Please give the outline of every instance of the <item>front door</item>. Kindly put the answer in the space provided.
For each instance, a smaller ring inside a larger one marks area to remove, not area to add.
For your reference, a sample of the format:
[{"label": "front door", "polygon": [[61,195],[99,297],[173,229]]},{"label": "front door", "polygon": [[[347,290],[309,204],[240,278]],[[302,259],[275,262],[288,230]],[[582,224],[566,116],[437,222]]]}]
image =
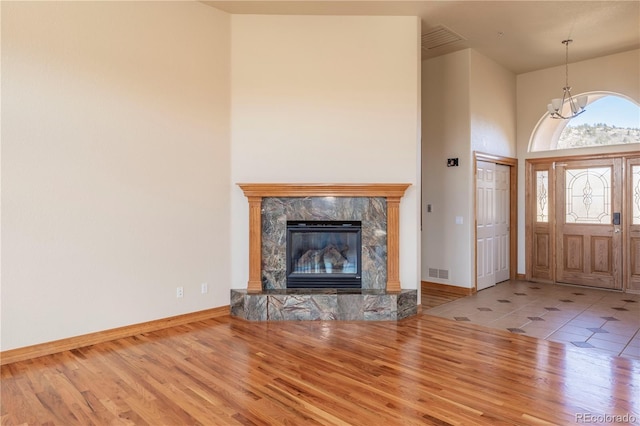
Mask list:
[{"label": "front door", "polygon": [[593,160],[569,161],[556,164],[556,211],[557,237],[556,264],[557,268],[556,281],[566,283],[613,289],[622,289],[622,278],[623,244],[621,228],[622,219],[622,160],[618,158]]}]

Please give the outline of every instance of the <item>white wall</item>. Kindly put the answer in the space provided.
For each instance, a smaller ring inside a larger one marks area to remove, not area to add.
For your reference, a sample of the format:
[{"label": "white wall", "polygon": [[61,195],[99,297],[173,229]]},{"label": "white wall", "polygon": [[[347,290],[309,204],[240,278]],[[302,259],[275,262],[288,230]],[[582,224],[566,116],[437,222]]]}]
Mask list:
[{"label": "white wall", "polygon": [[[515,74],[488,58],[471,49],[470,98],[471,142],[472,156],[474,151],[505,157],[516,158],[516,78]],[[477,242],[475,238],[475,170],[471,170],[470,194],[469,194],[471,217],[472,219],[468,221],[471,235],[470,241],[471,251],[471,288],[475,283],[475,277],[477,273],[474,266],[476,257]]]},{"label": "white wall", "polygon": [[[196,2],[2,2],[2,261],[2,351],[34,344],[229,304],[230,272],[230,187],[229,106],[230,16]],[[209,294],[201,296],[199,289],[202,282],[209,283]],[[176,286],[184,286],[185,298],[176,300]]]},{"label": "white wall", "polygon": [[[530,139],[537,124],[547,114],[546,107],[551,99],[562,95],[562,88],[565,76],[565,65],[523,74],[517,75],[517,130],[517,143],[518,155],[520,159],[539,157],[586,154],[590,153],[609,152],[613,149],[627,150],[638,149],[634,146],[582,148],[577,150],[552,151],[528,153],[528,148]],[[640,103],[640,50],[631,51],[575,63],[569,64],[569,80],[574,97],[583,93],[594,92],[610,92],[624,95],[631,98]]]},{"label": "white wall", "polygon": [[[475,285],[475,222],[473,152],[478,151],[499,156],[516,157],[516,112],[516,87],[514,74],[474,50],[468,49],[422,62],[423,112],[423,185],[422,280],[469,288]],[[449,270],[449,279],[429,277],[429,268]],[[459,158],[459,167],[447,167],[447,158]],[[462,224],[456,224],[455,217],[462,217]],[[432,213],[427,212],[429,203],[432,207]]]},{"label": "white wall", "polygon": [[[423,61],[422,70],[422,170],[423,193],[422,206],[422,280],[458,286],[468,287],[471,280],[472,261],[470,240],[471,204],[469,198],[472,175],[472,161],[470,145],[470,49]],[[428,268],[449,270],[449,280],[428,277]],[[459,158],[459,167],[447,167],[447,158]],[[463,217],[463,224],[459,225],[454,222],[457,215]],[[427,212],[427,204],[432,205],[432,213]]]},{"label": "white wall", "polygon": [[[403,288],[417,288],[419,280],[419,241],[420,81],[419,20],[413,17],[274,16],[234,15],[232,19],[232,182],[350,183],[385,182],[412,183],[401,203],[401,265],[400,277]],[[233,193],[232,232],[234,236],[232,250],[233,288],[246,288],[248,276],[248,203],[241,190],[237,187]]]},{"label": "white wall", "polygon": [[513,73],[475,50],[470,50],[470,57],[471,62],[470,85],[471,146],[471,150],[505,157],[516,158],[516,77]]},{"label": "white wall", "polygon": [[[552,98],[558,97],[564,84],[565,66],[560,66],[518,75],[517,80],[517,153],[519,161],[518,192],[518,243],[518,273],[525,273],[525,195],[525,162],[527,158],[596,154],[608,152],[624,152],[638,149],[638,145],[626,145],[528,153],[529,142],[537,124],[547,113],[546,106]],[[631,51],[575,63],[569,64],[569,77],[573,95],[591,92],[610,92],[624,95],[640,103],[640,50]]]}]

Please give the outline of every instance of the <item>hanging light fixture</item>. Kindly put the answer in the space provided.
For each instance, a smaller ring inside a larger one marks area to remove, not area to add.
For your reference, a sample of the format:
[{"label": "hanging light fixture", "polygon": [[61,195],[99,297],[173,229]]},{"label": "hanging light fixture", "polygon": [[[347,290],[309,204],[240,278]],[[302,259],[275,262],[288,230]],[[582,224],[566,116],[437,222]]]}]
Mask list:
[{"label": "hanging light fixture", "polygon": [[[569,86],[568,75],[568,65],[569,61],[568,54],[569,44],[574,40],[568,39],[561,42],[566,46],[565,69],[565,87],[563,87],[563,97],[552,99],[551,103],[547,105],[548,111],[551,117],[555,119],[570,119],[580,114],[585,111],[584,109],[587,103],[588,99],[586,95],[581,95],[574,99],[571,94],[571,87]],[[568,103],[570,108],[570,114],[564,117],[562,109],[566,102]]]}]

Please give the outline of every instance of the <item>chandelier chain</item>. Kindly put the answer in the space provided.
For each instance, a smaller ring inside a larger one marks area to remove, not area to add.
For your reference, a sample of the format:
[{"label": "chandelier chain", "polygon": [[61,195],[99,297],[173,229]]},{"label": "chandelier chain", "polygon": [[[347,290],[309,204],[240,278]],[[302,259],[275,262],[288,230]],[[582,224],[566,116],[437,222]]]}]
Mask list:
[{"label": "chandelier chain", "polygon": [[566,47],[565,52],[565,87],[569,88],[569,82],[568,78],[569,72],[568,73],[569,55],[569,45],[572,41],[571,39],[567,39],[562,42],[565,46]]}]

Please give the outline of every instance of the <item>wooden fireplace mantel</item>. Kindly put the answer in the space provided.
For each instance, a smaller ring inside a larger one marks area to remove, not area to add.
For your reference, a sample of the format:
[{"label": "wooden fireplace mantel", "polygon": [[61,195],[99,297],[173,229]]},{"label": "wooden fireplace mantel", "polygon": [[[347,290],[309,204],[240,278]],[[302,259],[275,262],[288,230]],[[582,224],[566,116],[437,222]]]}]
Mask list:
[{"label": "wooden fireplace mantel", "polygon": [[262,238],[261,219],[261,212],[262,198],[271,197],[385,197],[387,204],[387,281],[386,288],[387,292],[401,292],[401,286],[399,276],[399,210],[400,200],[406,190],[412,184],[402,183],[364,184],[360,183],[346,184],[297,184],[275,183],[239,183],[238,185],[243,191],[249,202],[249,278],[247,291],[253,293],[262,291],[261,269],[262,264],[261,251]]}]

